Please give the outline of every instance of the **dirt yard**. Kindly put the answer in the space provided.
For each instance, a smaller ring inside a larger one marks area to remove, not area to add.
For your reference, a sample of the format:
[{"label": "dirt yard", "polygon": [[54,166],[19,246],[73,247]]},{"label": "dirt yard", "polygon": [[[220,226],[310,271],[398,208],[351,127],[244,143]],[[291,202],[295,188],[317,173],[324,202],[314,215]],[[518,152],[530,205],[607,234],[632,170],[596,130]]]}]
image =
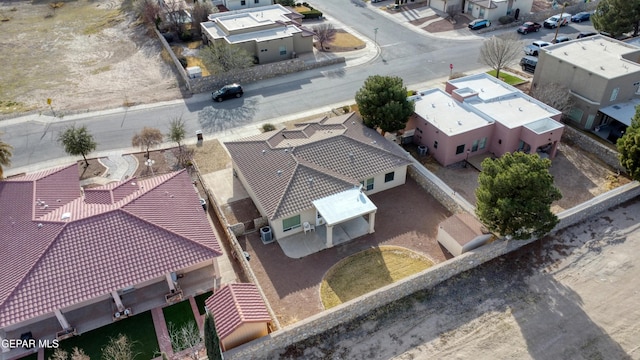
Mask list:
[{"label": "dirt yard", "polygon": [[640,359],[640,312],[638,308],[640,279],[634,269],[640,258],[640,201],[618,208],[504,257],[495,260],[454,278],[429,291],[418,293],[367,315],[360,319],[290,347],[269,354],[264,358],[345,359],[618,359]]},{"label": "dirt yard", "polygon": [[[161,57],[161,48],[157,40],[146,35],[144,29],[123,12],[122,8],[130,5],[129,0],[114,0],[102,1],[78,0],[67,2],[54,12],[47,1],[4,1],[0,3],[0,30],[3,34],[0,44],[2,49],[3,70],[0,74],[0,114],[13,114],[25,111],[55,112],[59,114],[135,105],[179,98],[182,96],[173,69]],[[52,99],[51,108],[47,103],[48,98]]]}]

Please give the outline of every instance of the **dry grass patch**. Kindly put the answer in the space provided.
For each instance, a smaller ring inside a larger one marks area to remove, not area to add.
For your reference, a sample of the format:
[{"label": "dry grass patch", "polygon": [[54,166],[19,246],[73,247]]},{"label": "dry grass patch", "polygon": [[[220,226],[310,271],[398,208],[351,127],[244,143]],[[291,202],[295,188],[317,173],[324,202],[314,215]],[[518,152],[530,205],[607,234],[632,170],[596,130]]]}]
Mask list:
[{"label": "dry grass patch", "polygon": [[224,169],[231,166],[231,159],[220,142],[216,139],[203,142],[201,146],[194,146],[195,150],[194,161],[198,167],[202,175]]},{"label": "dry grass patch", "polygon": [[381,246],[357,253],[340,261],[329,270],[322,281],[320,289],[321,300],[325,309],[331,308],[389,284],[433,266],[433,262],[425,257],[419,254],[404,248],[393,246]]},{"label": "dry grass patch", "polygon": [[366,45],[363,41],[356,37],[343,30],[337,30],[336,35],[333,41],[325,43],[324,47],[332,51],[344,51],[363,49]]},{"label": "dry grass patch", "polygon": [[211,75],[211,74],[203,63],[201,58],[197,57],[190,56],[186,56],[187,63],[187,67],[191,67],[196,66],[200,67],[202,73],[202,77]]},{"label": "dry grass patch", "polygon": [[301,12],[310,11],[311,9],[305,6],[296,6],[292,9],[295,11],[299,13]]}]

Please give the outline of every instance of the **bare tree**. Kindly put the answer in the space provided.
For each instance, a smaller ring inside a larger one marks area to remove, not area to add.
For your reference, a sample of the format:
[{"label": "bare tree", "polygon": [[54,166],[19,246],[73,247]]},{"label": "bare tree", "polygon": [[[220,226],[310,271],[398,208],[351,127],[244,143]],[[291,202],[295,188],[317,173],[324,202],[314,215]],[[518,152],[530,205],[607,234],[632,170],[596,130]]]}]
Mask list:
[{"label": "bare tree", "polygon": [[333,41],[335,39],[337,32],[333,25],[329,23],[325,23],[318,25],[313,28],[315,34],[314,35],[320,44],[320,50],[324,52],[324,43]]},{"label": "bare tree", "polygon": [[567,87],[557,83],[548,83],[550,84],[539,85],[531,90],[531,96],[548,105],[560,111],[566,116],[573,106],[573,100]]},{"label": "bare tree", "polygon": [[208,15],[214,13],[218,12],[218,9],[212,5],[212,3],[204,1],[196,1],[191,12],[192,29],[194,29],[201,35],[201,25],[200,27],[201,22],[205,22],[208,21]]},{"label": "bare tree", "polygon": [[182,0],[162,0],[162,7],[166,15],[166,17],[171,27],[171,30],[181,33],[183,26],[183,21],[185,14],[185,2]]},{"label": "bare tree", "polygon": [[140,0],[135,3],[135,11],[138,17],[146,24],[150,26],[154,26],[158,29],[162,20],[161,15],[162,10],[158,4],[157,0]]},{"label": "bare tree", "polygon": [[253,65],[253,56],[243,49],[229,44],[222,40],[223,41],[218,41],[204,48],[200,54],[203,62],[211,74],[219,74],[235,70],[240,70],[248,68]]},{"label": "bare tree", "polygon": [[120,334],[114,338],[110,338],[109,342],[102,350],[102,360],[131,360],[135,358],[140,353],[134,353],[134,344],[137,342],[130,341],[127,336]]},{"label": "bare tree", "polygon": [[483,42],[479,58],[480,62],[485,64],[496,70],[496,78],[499,78],[500,70],[514,63],[520,55],[522,50],[522,44],[514,35],[506,35],[504,36],[493,36]]},{"label": "bare tree", "polygon": [[179,328],[178,328],[170,321],[168,325],[168,331],[170,339],[174,352],[184,351],[188,349],[192,359],[197,360],[198,358],[198,352],[197,348],[202,342],[199,330],[194,321],[191,321],[186,324]]},{"label": "bare tree", "polygon": [[144,127],[140,132],[135,134],[132,139],[132,145],[140,148],[146,152],[146,157],[149,158],[149,149],[157,146],[161,144],[164,138],[163,134],[159,130],[154,128]]}]

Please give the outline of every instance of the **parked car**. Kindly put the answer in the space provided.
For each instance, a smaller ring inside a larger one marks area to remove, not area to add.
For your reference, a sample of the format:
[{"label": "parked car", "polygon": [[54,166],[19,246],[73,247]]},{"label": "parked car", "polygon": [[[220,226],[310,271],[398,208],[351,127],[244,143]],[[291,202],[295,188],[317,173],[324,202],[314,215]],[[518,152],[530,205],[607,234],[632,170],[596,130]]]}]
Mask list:
[{"label": "parked car", "polygon": [[547,46],[551,45],[551,43],[544,41],[535,41],[530,45],[526,46],[524,49],[525,54],[528,55],[534,56],[538,56],[539,52],[540,49]]},{"label": "parked car", "polygon": [[572,15],[567,13],[563,13],[561,14],[552,16],[545,20],[543,24],[545,28],[555,28],[559,26],[564,26],[568,24],[571,20]]},{"label": "parked car", "polygon": [[520,60],[520,64],[522,68],[522,70],[527,72],[534,73],[538,60],[538,58],[533,56],[525,56]]},{"label": "parked car", "polygon": [[576,39],[578,39],[591,36],[597,35],[597,33],[595,32],[582,32],[577,35]]},{"label": "parked car", "polygon": [[586,21],[590,20],[590,15],[592,15],[588,12],[579,12],[571,17],[571,21],[574,22],[579,22]]},{"label": "parked car", "polygon": [[216,91],[212,92],[212,100],[219,102],[221,102],[226,99],[234,97],[239,98],[243,95],[243,91],[242,87],[238,84],[232,84],[226,85]]},{"label": "parked car", "polygon": [[471,21],[468,26],[470,30],[477,30],[477,29],[489,27],[491,24],[491,22],[489,20],[485,19],[476,19],[472,21]]},{"label": "parked car", "polygon": [[550,42],[554,44],[559,43],[570,41],[570,38],[567,36],[556,36],[558,37],[553,40]]},{"label": "parked car", "polygon": [[518,33],[527,34],[531,32],[538,32],[542,26],[538,23],[532,22],[524,22],[517,30]]}]

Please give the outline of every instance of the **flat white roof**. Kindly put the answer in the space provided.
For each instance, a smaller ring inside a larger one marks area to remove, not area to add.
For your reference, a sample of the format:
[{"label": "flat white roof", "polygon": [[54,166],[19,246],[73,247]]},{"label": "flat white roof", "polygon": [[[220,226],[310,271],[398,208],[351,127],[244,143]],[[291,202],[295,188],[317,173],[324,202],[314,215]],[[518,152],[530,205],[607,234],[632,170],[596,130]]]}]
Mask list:
[{"label": "flat white roof", "polygon": [[280,39],[292,36],[295,33],[299,33],[303,31],[293,25],[284,26],[246,33],[237,34],[235,35],[227,36],[227,40],[231,43],[239,43],[254,40],[258,42],[271,40],[276,39]]},{"label": "flat white roof", "polygon": [[328,225],[332,226],[339,223],[374,212],[378,209],[362,191],[358,188],[355,188],[319,199],[312,202],[316,209],[322,216]]},{"label": "flat white roof", "polygon": [[241,29],[245,29],[259,27],[275,23],[275,21],[268,18],[256,17],[255,14],[249,13],[239,14],[233,16],[221,17],[216,20],[216,21],[231,32],[236,31]]},{"label": "flat white roof", "polygon": [[610,106],[606,107],[600,109],[601,112],[630,127],[632,119],[636,113],[636,106],[640,105],[640,99],[635,98],[627,102],[615,104]]},{"label": "flat white roof", "polygon": [[550,118],[544,118],[546,119],[541,119],[528,124],[524,125],[524,127],[531,130],[537,134],[541,134],[550,131],[562,128],[564,127],[564,125]]},{"label": "flat white roof", "polygon": [[459,89],[464,88],[469,88],[477,92],[479,98],[485,101],[499,97],[508,95],[518,90],[503,82],[485,73],[468,76],[461,78],[448,81]]},{"label": "flat white roof", "polygon": [[422,117],[441,131],[445,132],[449,136],[467,132],[474,129],[489,125],[490,121],[484,118],[463,104],[456,101],[445,92],[439,89],[430,89],[432,90],[422,91],[418,95],[411,97],[415,104],[415,113]]},{"label": "flat white roof", "polygon": [[208,15],[208,20],[213,21],[216,19],[224,19],[225,21],[237,17],[241,17],[249,14],[254,16],[254,18],[274,21],[291,21],[286,15],[295,13],[278,4],[272,5],[238,10],[226,12],[221,12]]},{"label": "flat white roof", "polygon": [[625,59],[621,56],[636,52],[640,53],[640,49],[636,46],[600,35],[593,36],[553,45],[543,48],[543,51],[548,55],[564,61],[606,78],[613,78],[631,73],[640,72],[640,65],[636,62]]},{"label": "flat white roof", "polygon": [[549,107],[530,97],[520,92],[516,92],[508,96],[503,97],[490,101],[482,101],[477,99],[467,100],[469,105],[498,122],[509,128],[515,128],[542,119],[551,117],[560,114],[559,111]]}]

